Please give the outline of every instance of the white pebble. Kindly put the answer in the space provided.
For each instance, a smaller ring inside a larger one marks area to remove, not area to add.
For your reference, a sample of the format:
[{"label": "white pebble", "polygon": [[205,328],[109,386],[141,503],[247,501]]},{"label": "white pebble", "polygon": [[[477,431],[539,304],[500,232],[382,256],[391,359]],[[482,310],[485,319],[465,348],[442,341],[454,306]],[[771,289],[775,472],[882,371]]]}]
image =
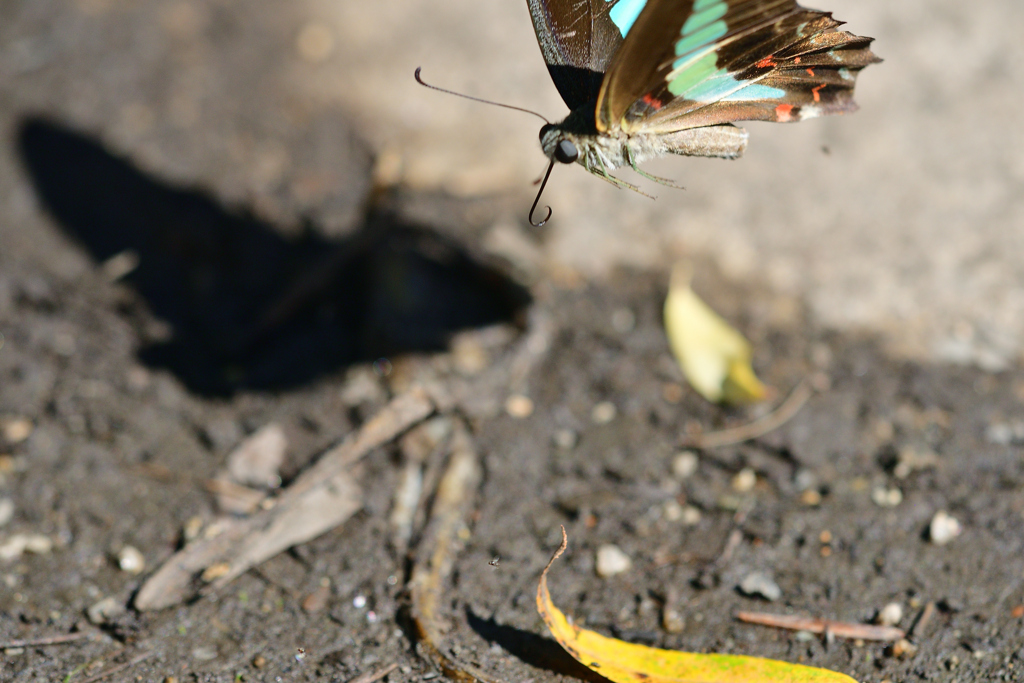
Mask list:
[{"label": "white pebble", "polygon": [[735,491],[743,493],[751,491],[756,484],[756,474],[752,468],[744,468],[735,475],[732,481],[732,487]]},{"label": "white pebble", "polygon": [[357,609],[361,609],[365,607],[367,603],[367,598],[362,595],[356,595],[353,599],[353,607]]},{"label": "white pebble", "polygon": [[40,554],[47,554],[52,550],[53,542],[49,537],[39,534],[15,534],[0,546],[0,561],[7,561],[16,559],[25,553]]},{"label": "white pebble", "polygon": [[598,575],[603,578],[610,577],[627,571],[632,567],[632,562],[629,556],[616,546],[611,544],[606,544],[599,547],[596,554],[596,571]]},{"label": "white pebble", "polygon": [[902,606],[898,603],[889,603],[882,608],[879,612],[876,620],[878,624],[886,626],[895,626],[903,619],[903,611]]},{"label": "white pebble", "polygon": [[90,622],[96,625],[100,625],[108,622],[121,614],[125,611],[125,607],[113,597],[106,597],[87,608],[86,613]]},{"label": "white pebble", "polygon": [[145,568],[145,559],[142,553],[136,548],[132,546],[124,546],[118,554],[118,564],[121,570],[127,573],[136,575],[142,573]]},{"label": "white pebble", "polygon": [[15,506],[13,500],[10,498],[4,497],[0,499],[0,527],[2,527],[8,523],[13,517],[15,510]]},{"label": "white pebble", "polygon": [[614,404],[608,401],[604,401],[594,406],[591,416],[592,420],[595,424],[606,424],[614,420],[617,414],[617,410]]},{"label": "white pebble", "polygon": [[560,449],[566,451],[572,450],[576,445],[578,441],[578,436],[575,431],[568,429],[558,429],[553,436],[553,443]]},{"label": "white pebble", "polygon": [[760,572],[753,572],[744,577],[739,586],[740,591],[747,596],[760,596],[770,601],[774,601],[778,599],[782,596],[782,592],[778,585],[768,576]]},{"label": "white pebble", "polygon": [[698,468],[699,462],[697,454],[692,451],[683,451],[675,455],[672,462],[671,469],[674,476],[679,479],[686,479],[695,474]]},{"label": "white pebble", "polygon": [[694,526],[700,523],[702,515],[699,509],[691,505],[688,505],[683,508],[681,519],[682,523],[686,526]]},{"label": "white pebble", "polygon": [[903,495],[900,489],[895,487],[891,488],[881,487],[875,487],[872,492],[871,497],[874,503],[880,507],[886,507],[890,508],[898,506],[902,501]]},{"label": "white pebble", "polygon": [[960,534],[962,530],[961,526],[958,520],[944,511],[940,511],[932,518],[929,528],[929,536],[932,543],[938,545],[944,545]]},{"label": "white pebble", "polygon": [[514,394],[507,399],[505,405],[506,412],[512,417],[518,419],[523,419],[529,417],[534,412],[534,403],[529,397],[519,394]]}]

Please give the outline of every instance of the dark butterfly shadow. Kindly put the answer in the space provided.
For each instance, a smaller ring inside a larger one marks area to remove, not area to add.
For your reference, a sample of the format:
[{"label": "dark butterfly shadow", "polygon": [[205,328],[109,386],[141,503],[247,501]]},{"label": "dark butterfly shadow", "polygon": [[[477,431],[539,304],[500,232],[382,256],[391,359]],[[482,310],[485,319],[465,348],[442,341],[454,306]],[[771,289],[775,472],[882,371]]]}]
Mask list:
[{"label": "dark butterfly shadow", "polygon": [[[307,225],[301,237],[289,239],[246,211],[230,211],[202,190],[175,186],[147,174],[85,134],[41,117],[23,120],[17,137],[19,153],[43,206],[66,234],[80,243],[99,264],[123,254],[138,263],[123,279],[141,295],[150,313],[168,324],[170,333],[143,343],[138,356],[147,366],[171,370],[196,394],[225,397],[240,389],[287,390],[357,362],[409,352],[443,350],[454,331],[514,320],[530,299],[527,291],[493,268],[474,260],[464,248],[428,228],[407,224],[389,213],[371,213],[353,238],[338,242],[323,238]],[[143,311],[123,311],[142,330]]]},{"label": "dark butterfly shadow", "polygon": [[538,668],[593,683],[611,683],[607,679],[577,661],[556,642],[533,633],[497,623],[493,619],[483,619],[467,607],[466,612],[468,625],[479,635],[490,643],[495,643],[525,663]]}]

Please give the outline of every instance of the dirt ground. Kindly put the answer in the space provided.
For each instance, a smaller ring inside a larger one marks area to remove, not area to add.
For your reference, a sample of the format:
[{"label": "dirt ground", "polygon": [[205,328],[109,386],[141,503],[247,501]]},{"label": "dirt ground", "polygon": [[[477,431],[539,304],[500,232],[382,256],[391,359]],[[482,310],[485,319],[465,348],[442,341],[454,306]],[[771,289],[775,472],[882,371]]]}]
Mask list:
[{"label": "dirt ground", "polygon": [[[466,421],[484,469],[467,536],[442,591],[443,651],[506,682],[601,680],[559,653],[534,608],[536,581],[566,526],[570,551],[550,576],[555,603],[590,628],[635,642],[691,651],[752,654],[831,668],[865,681],[1024,681],[1024,377],[1018,340],[1019,167],[1000,166],[977,182],[972,205],[988,220],[969,249],[946,243],[906,264],[886,245],[920,245],[924,232],[881,224],[867,208],[821,209],[837,221],[863,221],[865,250],[823,231],[818,252],[804,223],[787,239],[774,222],[775,184],[756,185],[764,158],[714,168],[683,198],[661,198],[654,209],[590,178],[571,179],[547,196],[556,217],[541,230],[527,227],[536,131],[497,136],[486,122],[440,139],[430,93],[380,81],[377,67],[412,74],[402,40],[430,5],[383,2],[373,11],[347,4],[144,0],[0,1],[0,550],[0,680],[81,682],[141,655],[148,656],[104,681],[347,681],[396,663],[387,683],[436,679],[410,624],[409,576],[420,548],[421,513],[408,551],[389,524],[404,462],[396,444],[373,450],[354,471],[365,493],[361,510],[341,527],[268,560],[216,593],[165,610],[140,612],[130,602],[148,575],[183,545],[188,529],[219,514],[208,485],[235,446],[266,424],[281,424],[288,441],[284,483],[416,383],[479,388],[443,416]],[[696,262],[695,289],[754,342],[757,372],[779,392],[774,404],[811,374],[819,389],[787,425],[746,444],[698,451],[693,472],[684,467],[687,435],[746,423],[764,410],[713,407],[686,388],[660,324],[670,261],[648,253],[670,244]],[[488,83],[466,81],[470,66],[490,74],[502,40],[526,40],[509,63],[512,96],[542,67],[521,1],[481,9],[524,22],[468,33],[463,47],[433,52],[436,73],[480,93]],[[739,623],[740,609],[868,623],[889,603],[900,604],[914,650],[899,654],[886,644],[820,637]],[[823,183],[878,159],[854,145],[857,134],[832,123],[807,131],[803,149],[832,146],[797,162]],[[935,221],[937,235],[951,236],[972,217],[913,193],[930,180],[907,173],[906,188],[878,194],[898,227]],[[914,90],[926,130],[942,132],[942,92]],[[633,561],[623,574],[598,577],[594,555],[613,543]],[[689,204],[693,231],[674,242],[651,224]],[[901,35],[894,15],[867,7],[857,32]],[[765,574],[781,593],[773,602],[737,589],[753,573]],[[943,510],[963,529],[944,546],[931,537],[930,523]],[[147,565],[140,575],[121,570],[116,559],[126,545],[139,549]],[[752,184],[722,189],[730,204],[702,181],[727,179],[733,168]],[[61,644],[18,646],[13,642],[84,632],[94,637]],[[390,120],[369,106],[399,92]],[[809,191],[796,200],[805,208],[836,201]],[[764,144],[771,151],[803,133],[794,127]],[[705,246],[719,220],[730,248]],[[452,50],[486,54],[456,70]],[[939,13],[929,29],[938,37],[957,15]],[[391,51],[366,47],[392,25]],[[428,483],[446,457],[439,451],[425,460]],[[747,241],[736,221],[755,234],[764,215],[765,241]],[[942,327],[951,335],[932,347],[919,342]],[[980,152],[964,159],[965,168],[989,168]],[[894,180],[857,178],[852,185],[882,187]],[[372,67],[369,54],[403,54]]]}]

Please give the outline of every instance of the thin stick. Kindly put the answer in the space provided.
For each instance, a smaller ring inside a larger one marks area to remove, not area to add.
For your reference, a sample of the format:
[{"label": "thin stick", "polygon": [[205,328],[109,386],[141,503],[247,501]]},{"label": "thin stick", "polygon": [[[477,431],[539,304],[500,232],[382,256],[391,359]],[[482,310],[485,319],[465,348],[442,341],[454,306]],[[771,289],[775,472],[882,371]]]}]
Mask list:
[{"label": "thin stick", "polygon": [[922,610],[908,631],[908,635],[912,636],[916,639],[920,638],[936,612],[936,606],[934,602],[928,602]]},{"label": "thin stick", "polygon": [[375,683],[383,678],[399,667],[398,663],[393,663],[375,672],[369,672],[350,680],[349,683]]},{"label": "thin stick", "polygon": [[5,642],[0,642],[0,649],[31,647],[37,647],[61,644],[86,639],[92,639],[98,637],[94,634],[89,632],[81,632],[77,633],[31,639],[9,641]]},{"label": "thin stick", "polygon": [[93,683],[130,667],[155,655],[155,651],[149,651],[133,658],[121,664],[108,669],[82,681],[79,683]]},{"label": "thin stick", "polygon": [[698,435],[685,440],[684,445],[705,449],[713,448],[737,444],[760,437],[780,427],[795,416],[814,392],[809,382],[805,379],[794,389],[790,395],[774,412],[744,425],[730,429]]},{"label": "thin stick", "polygon": [[843,622],[793,615],[781,615],[757,612],[738,612],[735,617],[742,622],[792,630],[808,631],[817,634],[830,633],[834,636],[853,639],[880,641],[896,641],[906,636],[903,630],[894,627],[862,624],[850,622]]}]

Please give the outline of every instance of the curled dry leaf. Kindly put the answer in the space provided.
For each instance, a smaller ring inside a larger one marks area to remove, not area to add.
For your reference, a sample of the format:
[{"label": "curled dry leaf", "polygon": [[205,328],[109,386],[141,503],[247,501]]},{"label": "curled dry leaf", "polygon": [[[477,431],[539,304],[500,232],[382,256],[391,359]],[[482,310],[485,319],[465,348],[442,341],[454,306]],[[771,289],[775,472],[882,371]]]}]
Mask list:
[{"label": "curled dry leaf", "polygon": [[756,376],[751,365],[751,347],[749,342],[694,293],[690,286],[690,274],[685,266],[677,266],[672,273],[669,291],[664,308],[664,318],[666,331],[672,351],[691,386],[709,401],[736,404],[755,402],[766,398],[767,389]]},{"label": "curled dry leaf", "polygon": [[659,649],[623,642],[573,625],[551,600],[546,579],[548,570],[568,545],[564,527],[562,543],[542,573],[538,587],[537,598],[538,611],[555,639],[570,655],[589,668],[616,683],[856,683],[854,678],[832,671],[756,657],[719,654],[699,654]]}]

